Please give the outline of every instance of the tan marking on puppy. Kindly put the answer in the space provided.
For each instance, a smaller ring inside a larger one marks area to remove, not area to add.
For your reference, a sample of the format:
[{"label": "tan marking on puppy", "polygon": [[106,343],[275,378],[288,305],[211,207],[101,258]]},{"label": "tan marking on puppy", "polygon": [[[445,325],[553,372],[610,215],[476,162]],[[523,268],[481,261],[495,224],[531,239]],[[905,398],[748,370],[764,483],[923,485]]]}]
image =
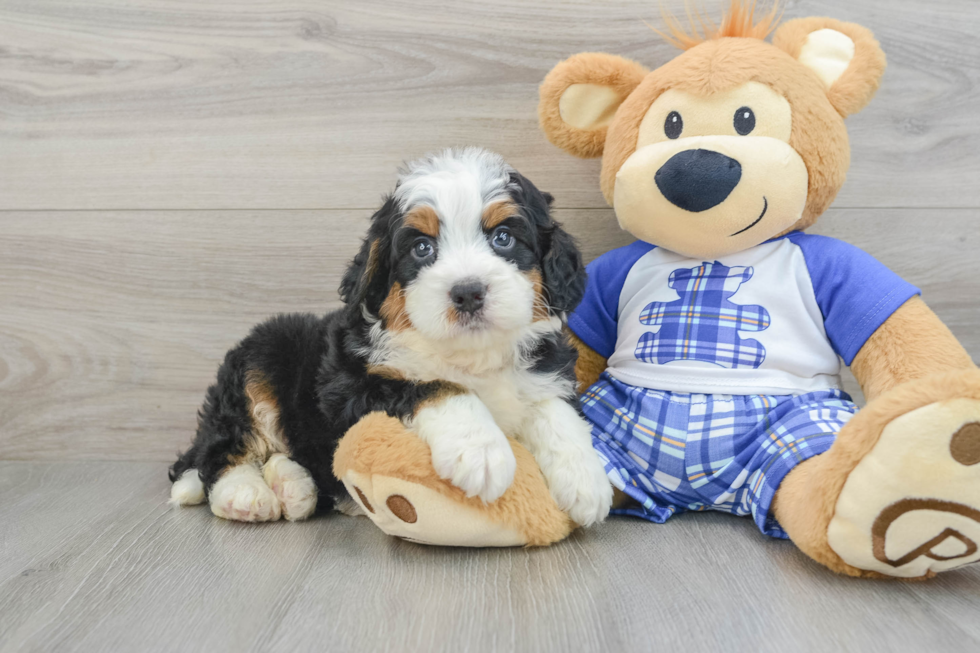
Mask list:
[{"label": "tan marking on puppy", "polygon": [[370,281],[377,270],[379,263],[379,241],[376,239],[371,242],[365,270],[365,280]]},{"label": "tan marking on puppy", "polygon": [[398,370],[389,366],[379,365],[368,365],[366,369],[367,373],[370,374],[380,376],[392,380],[405,380],[405,376]]},{"label": "tan marking on puppy", "polygon": [[413,228],[433,238],[437,238],[440,230],[440,224],[438,215],[433,207],[427,205],[423,205],[412,209],[405,217],[404,224],[407,227]]},{"label": "tan marking on puppy", "polygon": [[532,283],[534,291],[533,322],[550,319],[548,308],[548,304],[544,289],[542,275],[539,269],[533,269],[522,274]]},{"label": "tan marking on puppy", "polygon": [[416,413],[424,407],[439,403],[450,397],[469,393],[468,389],[461,385],[446,381],[438,381],[433,383],[439,387],[428,397],[418,404],[415,410]]},{"label": "tan marking on puppy", "polygon": [[271,385],[259,370],[251,370],[246,374],[245,393],[249,401],[249,410],[252,420],[252,428],[245,441],[245,451],[238,455],[230,454],[227,458],[231,466],[250,464],[263,465],[274,453],[290,454],[279,424],[279,406]]},{"label": "tan marking on puppy", "polygon": [[504,200],[496,202],[487,206],[484,210],[481,221],[484,230],[488,231],[494,228],[506,219],[518,215],[518,208],[513,202]]},{"label": "tan marking on puppy", "polygon": [[265,462],[272,454],[279,453],[289,454],[279,422],[279,405],[271,385],[261,372],[254,370],[247,372],[246,379],[245,392],[249,399],[253,426],[252,437],[249,447],[253,452],[254,458],[260,462]]},{"label": "tan marking on puppy", "polygon": [[405,297],[402,289],[400,283],[396,282],[392,287],[387,297],[382,304],[380,308],[379,313],[383,320],[387,330],[392,331],[402,331],[410,328],[412,324],[405,307]]}]

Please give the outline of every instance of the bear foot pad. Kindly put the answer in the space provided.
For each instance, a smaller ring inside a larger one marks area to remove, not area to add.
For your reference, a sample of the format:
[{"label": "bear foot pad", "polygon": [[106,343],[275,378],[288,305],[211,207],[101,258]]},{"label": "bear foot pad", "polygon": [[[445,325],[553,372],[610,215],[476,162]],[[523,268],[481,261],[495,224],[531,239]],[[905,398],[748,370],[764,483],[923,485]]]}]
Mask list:
[{"label": "bear foot pad", "polygon": [[505,547],[526,545],[525,538],[515,530],[493,522],[483,511],[450,498],[429,487],[402,479],[385,476],[363,474],[348,470],[342,479],[350,495],[372,521],[386,534],[421,544],[476,547]]},{"label": "bear foot pad", "polygon": [[877,443],[847,477],[828,530],[828,540],[831,547],[845,562],[857,568],[903,578],[922,578],[980,560],[980,400],[956,399],[924,406],[895,419],[884,428]]}]

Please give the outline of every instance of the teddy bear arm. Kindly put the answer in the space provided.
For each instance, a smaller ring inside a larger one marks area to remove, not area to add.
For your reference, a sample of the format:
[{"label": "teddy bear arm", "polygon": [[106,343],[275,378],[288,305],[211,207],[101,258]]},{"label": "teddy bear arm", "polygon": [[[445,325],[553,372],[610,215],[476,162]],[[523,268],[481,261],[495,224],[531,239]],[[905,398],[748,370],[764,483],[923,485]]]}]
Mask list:
[{"label": "teddy bear arm", "polygon": [[907,301],[884,322],[862,347],[852,362],[851,369],[859,383],[868,401],[905,382],[949,371],[976,368],[971,357],[948,328],[918,295]]},{"label": "teddy bear arm", "polygon": [[576,379],[578,384],[578,392],[582,393],[598,380],[603,371],[607,368],[607,359],[593,350],[569,330],[567,333],[572,344],[578,352],[578,357],[575,368]]}]

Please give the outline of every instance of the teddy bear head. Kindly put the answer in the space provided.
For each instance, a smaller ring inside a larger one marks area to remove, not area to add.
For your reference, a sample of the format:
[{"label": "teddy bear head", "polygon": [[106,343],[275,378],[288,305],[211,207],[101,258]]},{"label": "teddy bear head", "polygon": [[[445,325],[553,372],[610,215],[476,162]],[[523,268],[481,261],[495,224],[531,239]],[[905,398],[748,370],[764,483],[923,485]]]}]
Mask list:
[{"label": "teddy bear head", "polygon": [[[601,188],[623,228],[640,239],[687,256],[710,258],[747,249],[785,232],[807,228],[828,208],[844,182],[851,155],[843,118],[864,108],[877,89],[885,67],[885,56],[870,31],[860,26],[827,18],[796,18],[777,27],[776,7],[756,22],[752,4],[734,0],[720,25],[686,33],[673,18],[666,18],[671,34],[662,34],[685,52],[651,72],[632,60],[604,53],[580,53],[558,64],[547,76],[540,89],[539,121],[549,141],[579,158],[602,157]],[[763,40],[775,29],[771,45]]]}]

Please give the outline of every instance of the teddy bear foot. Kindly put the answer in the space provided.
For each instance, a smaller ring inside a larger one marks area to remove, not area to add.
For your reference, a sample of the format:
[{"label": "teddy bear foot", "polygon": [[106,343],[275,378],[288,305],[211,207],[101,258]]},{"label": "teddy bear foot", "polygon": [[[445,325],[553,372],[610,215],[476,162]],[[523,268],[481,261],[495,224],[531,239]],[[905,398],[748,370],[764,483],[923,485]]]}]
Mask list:
[{"label": "teddy bear foot", "polygon": [[980,560],[980,371],[974,369],[953,372],[908,382],[872,400],[845,425],[831,449],[800,464],[782,481],[774,503],[775,517],[800,549],[817,561],[838,572],[859,577],[921,579]]},{"label": "teddy bear foot", "polygon": [[846,479],[828,528],[828,543],[844,562],[860,569],[875,571],[885,575],[909,578],[924,577],[980,560],[980,400],[961,398],[927,405],[900,416],[886,425],[873,449],[863,457]]},{"label": "teddy bear foot", "polygon": [[450,546],[485,547],[508,547],[528,544],[521,533],[504,525],[492,522],[479,510],[453,500],[428,487],[391,476],[373,475],[348,470],[342,480],[348,491],[375,525],[388,535],[423,544]]},{"label": "teddy bear foot", "polygon": [[371,413],[352,427],[340,442],[334,457],[333,474],[343,482],[349,494],[368,517],[386,534],[423,544],[477,547],[542,546],[564,539],[575,526],[557,506],[532,455],[518,443],[510,441],[518,465],[512,486],[497,500],[487,505],[477,497],[467,497],[463,491],[438,476],[433,466],[429,447],[398,420],[381,413]]}]

